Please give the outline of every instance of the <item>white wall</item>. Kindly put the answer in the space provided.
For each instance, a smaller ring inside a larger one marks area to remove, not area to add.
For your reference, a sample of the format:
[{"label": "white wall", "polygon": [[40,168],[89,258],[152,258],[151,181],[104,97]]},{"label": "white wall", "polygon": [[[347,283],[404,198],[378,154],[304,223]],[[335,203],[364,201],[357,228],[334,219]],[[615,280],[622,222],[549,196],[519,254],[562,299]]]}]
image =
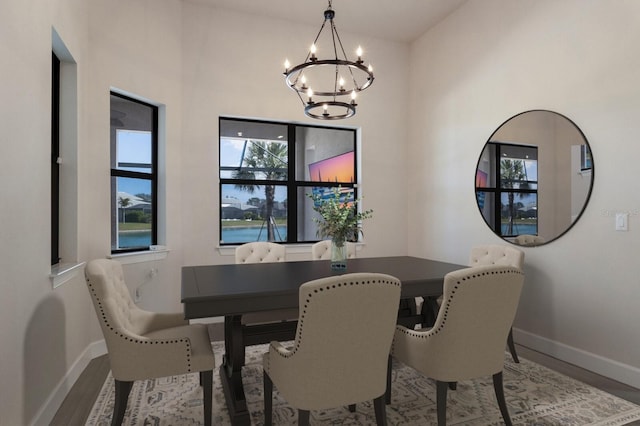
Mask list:
[{"label": "white wall", "polygon": [[[640,71],[640,51],[636,42],[640,36],[640,3],[636,1],[542,1],[471,0],[446,20],[411,45],[411,83],[412,87],[409,150],[409,254],[466,263],[471,245],[500,241],[487,227],[477,209],[474,193],[474,171],[484,144],[496,128],[513,114],[532,109],[552,109],[569,117],[581,128],[592,147],[595,167],[595,182],[590,202],[578,223],[566,235],[549,245],[525,249],[526,283],[515,325],[518,341],[640,387],[640,346],[638,342],[640,283],[636,270],[640,224],[640,196],[633,177],[640,146],[636,140],[640,130],[640,85],[637,78]],[[614,214],[620,211],[630,211],[629,232],[614,232]]]},{"label": "white wall", "polygon": [[[56,290],[52,290],[50,259],[50,168],[51,67],[52,27],[57,31],[76,61],[83,63],[86,59],[88,29],[85,2],[76,0],[57,0],[44,3],[7,1],[0,2],[0,74],[2,78],[0,85],[0,157],[3,163],[0,173],[0,292],[0,409],[2,425],[30,424],[57,389],[65,389],[67,374],[82,356],[90,341],[90,324],[86,319],[92,314],[81,279],[72,280]],[[86,67],[77,67],[77,84],[81,89],[86,82]],[[77,166],[77,161],[69,156],[63,173]],[[78,99],[78,108],[83,109],[82,99]],[[68,205],[62,205],[61,211],[64,215]],[[79,137],[85,129],[78,127]]]},{"label": "white wall", "polygon": [[[199,4],[185,3],[183,9],[183,118],[182,187],[184,264],[233,263],[233,256],[221,256],[217,250],[219,213],[218,204],[218,119],[219,115],[263,118],[279,121],[312,122],[304,116],[300,100],[286,85],[282,74],[286,57],[292,63],[303,60],[309,44],[320,27],[312,27],[220,10]],[[366,57],[371,60],[376,78],[372,86],[360,95],[358,111],[354,118],[329,124],[361,128],[361,163],[363,209],[374,209],[373,218],[365,222],[363,256],[379,256],[392,253],[406,253],[406,229],[403,225],[406,217],[406,159],[408,71],[408,46],[355,35],[339,30],[346,51],[360,44],[366,48]],[[310,259],[309,252],[289,257]]]}]

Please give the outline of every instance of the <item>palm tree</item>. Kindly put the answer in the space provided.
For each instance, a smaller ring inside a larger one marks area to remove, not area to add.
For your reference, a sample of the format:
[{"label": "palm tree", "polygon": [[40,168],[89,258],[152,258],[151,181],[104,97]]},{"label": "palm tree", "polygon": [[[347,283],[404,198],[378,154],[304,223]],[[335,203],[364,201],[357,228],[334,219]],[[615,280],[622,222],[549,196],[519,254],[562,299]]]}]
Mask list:
[{"label": "palm tree", "polygon": [[[240,169],[233,173],[233,179],[242,179],[255,181],[258,177],[267,181],[279,180],[286,179],[287,173],[287,163],[288,148],[285,143],[260,141],[246,140]],[[267,241],[275,241],[273,214],[274,201],[275,197],[275,185],[270,183],[262,185],[255,183],[244,183],[234,185],[238,189],[244,190],[252,194],[263,185],[266,199],[264,219],[267,225]]]},{"label": "palm tree", "polygon": [[[501,174],[501,183],[503,188],[514,189],[516,184],[526,179],[526,173],[523,160],[516,160],[504,159],[500,162]],[[513,226],[515,218],[515,213],[514,192],[509,190],[508,195],[508,205],[509,219],[507,231],[507,235],[513,235]],[[522,192],[518,196],[523,197]]]},{"label": "palm tree", "polygon": [[123,219],[122,224],[126,223],[126,208],[131,205],[131,200],[127,197],[119,197],[118,201],[120,205],[120,206],[123,210],[123,214],[122,215]]}]

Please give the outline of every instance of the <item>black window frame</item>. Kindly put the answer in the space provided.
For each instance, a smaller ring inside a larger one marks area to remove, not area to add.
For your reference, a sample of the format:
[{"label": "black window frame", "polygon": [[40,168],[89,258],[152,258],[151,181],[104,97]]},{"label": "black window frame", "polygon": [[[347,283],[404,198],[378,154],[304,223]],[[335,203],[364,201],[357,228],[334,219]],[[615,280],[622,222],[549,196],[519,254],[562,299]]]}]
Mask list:
[{"label": "black window frame", "polygon": [[[298,241],[298,189],[319,187],[332,188],[340,187],[353,189],[354,199],[358,199],[358,154],[357,129],[344,127],[315,125],[289,122],[280,122],[267,120],[220,116],[218,126],[220,131],[222,120],[231,120],[272,125],[287,126],[288,162],[287,180],[259,180],[260,184],[286,186],[287,198],[287,230],[295,230],[295,232],[287,232],[287,240],[280,243],[287,244],[306,244],[318,242],[320,238]],[[354,162],[353,167],[355,182],[322,182],[302,181],[296,179],[296,153],[297,149],[296,132],[297,128],[315,128],[351,132],[353,139]],[[220,148],[220,140],[222,136],[219,130],[218,141],[218,147],[219,211],[219,218],[218,222],[219,236],[218,243],[222,246],[236,246],[244,243],[222,241],[222,191],[223,185],[234,184],[255,184],[256,180],[247,180],[227,178],[220,178],[220,171],[224,169],[220,164],[221,153]]]},{"label": "black window frame", "polygon": [[[501,169],[500,165],[503,158],[502,153],[502,147],[524,147],[538,150],[536,146],[524,145],[511,143],[499,142],[487,142],[487,146],[491,145],[495,145],[494,154],[495,167],[493,181],[495,186],[488,185],[484,187],[476,186],[476,193],[481,192],[489,193],[493,194],[493,198],[494,206],[493,210],[494,214],[491,219],[493,223],[487,223],[494,231],[498,235],[504,238],[510,238],[518,236],[518,234],[508,235],[502,233],[502,204],[501,202],[503,193],[507,193],[511,192],[517,194],[536,194],[536,202],[538,202],[538,181],[526,181],[535,184],[535,189],[525,188],[506,188],[502,186]],[[538,235],[539,217],[536,215],[536,233],[533,235]]]},{"label": "black window frame", "polygon": [[[151,183],[151,245],[157,245],[158,237],[158,150],[159,109],[158,106],[152,104],[114,91],[110,91],[110,95],[132,102],[140,104],[150,108],[152,113],[151,157],[151,172],[147,173],[138,171],[124,170],[116,168],[110,168],[110,175],[111,179],[120,177],[149,180]],[[144,246],[128,248],[114,249],[112,244],[111,254],[115,254],[136,252],[150,250],[150,246]],[[115,228],[118,220],[116,211],[116,219],[111,222],[111,235],[118,231]],[[112,196],[117,197],[117,192],[112,186],[111,190]],[[112,198],[110,205],[113,205],[114,201]]]},{"label": "black window frame", "polygon": [[61,61],[52,50],[52,67],[51,90],[51,265],[57,265],[60,261],[60,221],[60,166],[58,161],[60,154],[60,103]]}]

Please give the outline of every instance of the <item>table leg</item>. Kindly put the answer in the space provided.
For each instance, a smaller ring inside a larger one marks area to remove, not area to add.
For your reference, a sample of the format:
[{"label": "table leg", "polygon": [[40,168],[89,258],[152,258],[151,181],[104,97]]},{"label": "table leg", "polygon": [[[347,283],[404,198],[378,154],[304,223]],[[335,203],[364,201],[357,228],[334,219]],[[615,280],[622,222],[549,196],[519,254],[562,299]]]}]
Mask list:
[{"label": "table leg", "polygon": [[435,323],[436,318],[438,314],[440,307],[437,301],[437,297],[430,296],[426,296],[425,295],[421,313],[423,318],[423,322],[422,327],[424,328],[428,327],[432,327]]},{"label": "table leg", "polygon": [[245,348],[243,340],[243,336],[241,320],[241,316],[225,316],[225,353],[223,359],[223,363],[220,368],[220,375],[224,394],[232,425],[250,425],[250,416],[248,411],[242,382],[241,369],[245,362]]}]

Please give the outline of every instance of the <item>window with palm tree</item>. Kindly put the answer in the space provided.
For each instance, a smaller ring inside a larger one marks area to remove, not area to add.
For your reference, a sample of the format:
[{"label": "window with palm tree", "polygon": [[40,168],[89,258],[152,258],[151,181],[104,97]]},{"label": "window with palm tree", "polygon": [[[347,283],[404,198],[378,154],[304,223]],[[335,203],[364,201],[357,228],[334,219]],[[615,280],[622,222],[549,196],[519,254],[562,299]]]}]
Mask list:
[{"label": "window with palm tree", "polygon": [[157,188],[158,172],[157,168],[158,158],[158,107],[112,91],[110,98],[111,116],[110,121],[111,181],[111,253],[146,250],[157,243]]},{"label": "window with palm tree", "polygon": [[538,210],[537,147],[504,143],[491,142],[487,144],[480,159],[476,179],[476,190],[478,205],[487,223],[497,234],[506,237],[514,237],[521,234],[527,234],[538,235]]},{"label": "window with palm tree", "polygon": [[236,244],[253,241],[269,241],[290,243],[317,241],[315,217],[319,214],[313,210],[313,203],[307,194],[327,192],[339,185],[355,196],[356,186],[355,140],[356,134],[354,129],[336,128],[221,117],[220,122],[219,154],[220,158],[220,244]]}]

